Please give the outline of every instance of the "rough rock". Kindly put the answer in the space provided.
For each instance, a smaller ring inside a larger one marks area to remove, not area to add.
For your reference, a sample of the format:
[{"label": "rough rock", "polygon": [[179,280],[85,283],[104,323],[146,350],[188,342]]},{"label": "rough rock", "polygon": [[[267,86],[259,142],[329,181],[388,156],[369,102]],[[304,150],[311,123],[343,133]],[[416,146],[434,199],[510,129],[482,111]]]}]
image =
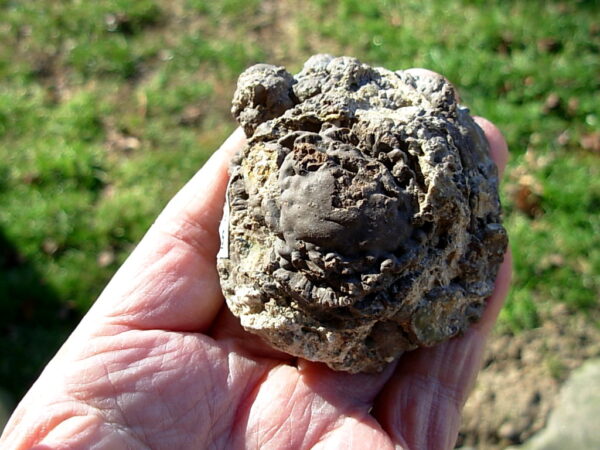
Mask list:
[{"label": "rough rock", "polygon": [[481,316],[508,242],[501,220],[496,167],[489,156],[487,140],[466,109],[458,104],[453,87],[442,77],[421,76],[366,65],[353,58],[318,55],[310,58],[295,77],[282,68],[260,63],[241,74],[231,110],[248,137],[248,144],[233,162],[221,234],[223,244],[217,261],[223,291],[229,307],[247,330],[261,336],[274,347],[296,356],[325,363],[334,369],[353,372],[378,371],[406,350],[432,345],[459,334]]}]

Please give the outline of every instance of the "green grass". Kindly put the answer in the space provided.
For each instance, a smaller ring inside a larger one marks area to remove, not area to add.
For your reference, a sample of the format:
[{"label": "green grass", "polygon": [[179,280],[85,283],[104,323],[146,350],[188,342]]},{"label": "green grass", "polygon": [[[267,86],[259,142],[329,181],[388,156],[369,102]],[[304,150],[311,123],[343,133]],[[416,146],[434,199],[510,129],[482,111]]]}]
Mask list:
[{"label": "green grass", "polygon": [[[565,303],[573,313],[598,321],[600,285],[600,153],[582,147],[582,138],[600,129],[600,9],[594,1],[363,1],[358,0],[290,2],[231,0],[218,1],[184,0],[28,1],[0,0],[0,385],[19,397],[88,307],[170,197],[192,175],[235,126],[228,111],[237,75],[248,65],[265,61],[298,70],[309,55],[319,52],[357,56],[366,62],[395,69],[422,66],[442,73],[457,85],[464,101],[474,113],[495,121],[505,133],[513,154],[503,188],[506,222],[515,256],[514,288],[500,319],[500,331],[513,332],[539,325],[554,304]],[[518,196],[530,189],[532,198],[524,203]]]}]

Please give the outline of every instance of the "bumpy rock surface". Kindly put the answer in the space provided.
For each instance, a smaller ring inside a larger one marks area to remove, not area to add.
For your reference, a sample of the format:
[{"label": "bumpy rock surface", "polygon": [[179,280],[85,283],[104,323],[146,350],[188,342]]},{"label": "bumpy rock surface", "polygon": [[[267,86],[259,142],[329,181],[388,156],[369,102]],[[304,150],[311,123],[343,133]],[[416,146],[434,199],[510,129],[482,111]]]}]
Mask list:
[{"label": "bumpy rock surface", "polygon": [[222,246],[217,263],[227,304],[248,331],[260,335],[275,348],[314,361],[322,361],[334,369],[355,372],[380,370],[404,351],[435,344],[460,333],[481,316],[507,245],[507,236],[501,224],[496,167],[489,156],[486,138],[465,109],[458,104],[452,87],[442,78],[420,77],[404,72],[370,67],[351,57],[312,56],[295,77],[282,68],[262,63],[249,68],[240,76],[232,110],[248,137],[248,145],[234,161],[222,229]]}]

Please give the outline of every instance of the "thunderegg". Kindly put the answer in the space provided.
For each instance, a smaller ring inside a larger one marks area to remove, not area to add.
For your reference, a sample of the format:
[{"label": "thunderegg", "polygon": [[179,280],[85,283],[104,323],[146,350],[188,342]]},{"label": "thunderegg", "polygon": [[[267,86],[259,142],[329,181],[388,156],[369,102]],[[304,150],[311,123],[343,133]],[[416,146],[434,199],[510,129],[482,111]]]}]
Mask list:
[{"label": "thunderegg", "polygon": [[489,153],[485,136],[464,107],[458,105],[454,89],[441,77],[422,76],[365,65],[354,58],[317,55],[308,60],[299,74],[293,76],[281,67],[264,64],[253,65],[240,76],[231,111],[245,131],[249,142],[233,162],[222,229],[222,248],[218,258],[218,268],[226,304],[248,332],[258,334],[274,347],[295,356],[326,363],[329,367],[354,373],[378,371],[405,351],[437,343],[457,335],[480,318],[507,246],[507,235],[501,224],[497,171]]}]

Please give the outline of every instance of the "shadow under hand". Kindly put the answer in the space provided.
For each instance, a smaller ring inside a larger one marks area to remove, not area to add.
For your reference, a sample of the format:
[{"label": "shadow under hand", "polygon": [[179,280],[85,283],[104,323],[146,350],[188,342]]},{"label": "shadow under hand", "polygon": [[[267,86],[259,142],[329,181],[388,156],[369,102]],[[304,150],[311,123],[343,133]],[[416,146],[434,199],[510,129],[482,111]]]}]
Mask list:
[{"label": "shadow under hand", "polygon": [[12,397],[11,401],[19,401],[41,372],[43,368],[62,344],[80,319],[79,315],[64,305],[43,278],[34,265],[23,256],[0,228],[0,388],[6,391]]}]

